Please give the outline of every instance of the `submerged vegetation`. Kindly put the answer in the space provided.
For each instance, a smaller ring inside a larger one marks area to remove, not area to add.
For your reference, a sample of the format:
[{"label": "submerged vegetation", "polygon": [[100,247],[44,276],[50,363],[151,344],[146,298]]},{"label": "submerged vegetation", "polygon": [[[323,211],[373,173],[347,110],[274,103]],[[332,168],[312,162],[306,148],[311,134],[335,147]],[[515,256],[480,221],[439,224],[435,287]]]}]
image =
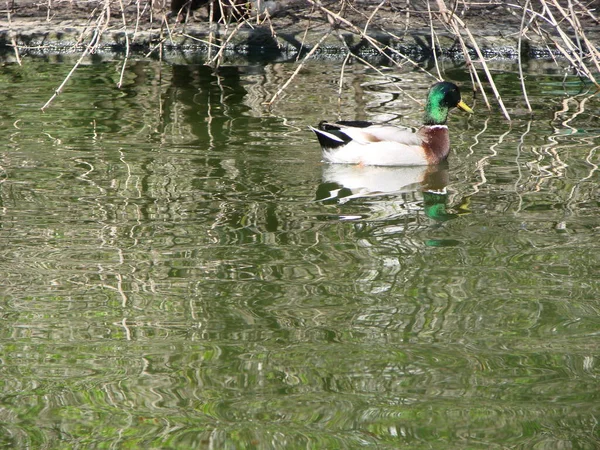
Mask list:
[{"label": "submerged vegetation", "polygon": [[[147,57],[161,57],[166,48],[188,48],[205,53],[207,65],[215,67],[222,64],[227,54],[233,52],[266,54],[270,51],[277,57],[296,61],[297,68],[266,103],[273,104],[299,74],[305,62],[319,54],[334,53],[344,61],[339,79],[341,93],[344,69],[350,61],[369,66],[380,73],[379,65],[413,66],[430,74],[433,80],[442,78],[438,59],[448,57],[464,59],[474,89],[480,93],[487,107],[491,107],[485,87],[489,88],[506,119],[510,117],[487,63],[488,59],[498,56],[514,58],[519,62],[522,93],[526,107],[531,111],[521,59],[536,56],[552,57],[557,67],[574,72],[584,80],[599,86],[600,52],[595,46],[600,20],[594,4],[571,0],[516,0],[512,2],[458,0],[454,1],[330,0],[287,0],[281,1],[251,0],[50,0],[46,2],[27,0],[8,2],[5,12],[8,27],[0,36],[0,44],[14,52],[14,58],[20,65],[22,53],[42,48],[54,39],[67,40],[72,48],[81,52],[81,57],[42,109],[48,107],[86,56],[106,47],[118,48],[124,52],[119,88],[129,60],[135,50]],[[430,69],[423,69],[422,60],[431,60]],[[31,23],[38,23],[32,32]]]}]

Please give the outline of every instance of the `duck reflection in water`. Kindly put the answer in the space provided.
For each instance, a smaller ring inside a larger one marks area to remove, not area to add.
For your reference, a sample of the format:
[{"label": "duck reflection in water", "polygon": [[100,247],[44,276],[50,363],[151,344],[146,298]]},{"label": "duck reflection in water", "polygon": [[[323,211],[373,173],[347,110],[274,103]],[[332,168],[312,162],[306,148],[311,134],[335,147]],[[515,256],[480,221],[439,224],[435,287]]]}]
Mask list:
[{"label": "duck reflection in water", "polygon": [[[461,214],[447,211],[448,196],[446,190],[449,178],[448,169],[448,164],[445,162],[434,166],[411,166],[395,167],[336,164],[327,165],[323,167],[322,183],[317,187],[316,200],[324,203],[341,205],[354,199],[367,198],[371,199],[368,204],[369,208],[378,219],[397,217],[418,210],[422,210],[426,216],[438,222],[443,222],[457,217]],[[342,219],[357,219],[366,217],[362,215],[343,215]],[[398,203],[402,203],[406,207],[398,208]],[[390,203],[390,196],[395,197]],[[402,201],[398,202],[401,196]]]}]

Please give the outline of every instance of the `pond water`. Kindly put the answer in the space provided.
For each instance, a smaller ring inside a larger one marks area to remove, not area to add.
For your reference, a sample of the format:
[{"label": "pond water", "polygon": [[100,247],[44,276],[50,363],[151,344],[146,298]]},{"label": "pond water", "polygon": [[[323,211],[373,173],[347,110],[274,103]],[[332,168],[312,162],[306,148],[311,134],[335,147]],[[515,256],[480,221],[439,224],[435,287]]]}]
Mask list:
[{"label": "pond water", "polygon": [[43,113],[40,109],[70,70],[76,59],[53,57],[0,66],[0,268],[2,276],[0,303],[0,447],[13,448],[426,448],[598,448],[600,444],[600,349],[600,195],[597,191],[600,137],[599,98],[580,80],[533,62],[526,67],[533,118],[526,112],[515,65],[494,64],[494,76],[514,121],[509,122],[470,93],[468,73],[460,63],[446,63],[446,78],[463,85],[463,97],[477,114],[452,113],[450,120],[453,149],[446,167],[401,169],[331,166],[321,163],[320,147],[307,127],[325,119],[368,119],[415,126],[422,108],[408,96],[422,100],[433,79],[419,70],[384,71],[396,81],[358,65],[345,67],[340,101],[338,93],[341,64],[319,61],[307,65],[280,101],[269,110],[264,105],[296,68],[293,64],[223,66],[216,72],[198,62],[129,61],[121,90],[116,87],[122,62],[100,57],[81,66],[58,98]]}]

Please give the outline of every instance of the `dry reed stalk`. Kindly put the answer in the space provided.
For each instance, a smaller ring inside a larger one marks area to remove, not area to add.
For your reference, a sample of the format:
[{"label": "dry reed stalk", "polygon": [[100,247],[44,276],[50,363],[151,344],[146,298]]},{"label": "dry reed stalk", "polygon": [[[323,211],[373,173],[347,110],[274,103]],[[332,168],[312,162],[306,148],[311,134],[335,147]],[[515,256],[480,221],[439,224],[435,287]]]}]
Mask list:
[{"label": "dry reed stalk", "polygon": [[594,16],[592,12],[578,0],[575,0],[576,5],[582,8],[584,14],[587,15],[598,24],[600,24],[600,20],[598,17]]},{"label": "dry reed stalk", "polygon": [[135,41],[136,36],[139,29],[140,20],[146,9],[148,5],[148,3],[145,4],[144,9],[140,11],[140,0],[136,0],[136,21],[134,31],[132,37],[132,41]]},{"label": "dry reed stalk", "polygon": [[[589,57],[592,61],[596,67],[596,70],[600,72],[600,53],[594,44],[590,41],[585,33],[584,28],[581,24],[578,17],[573,8],[572,2],[569,1],[570,10],[572,14],[572,21],[570,20],[573,26],[577,33],[577,36],[581,35],[581,37],[586,45],[589,52]],[[583,8],[588,12],[587,8]],[[598,19],[595,20],[598,22]],[[557,3],[557,7],[559,6]]]},{"label": "dry reed stalk", "polygon": [[158,49],[160,54],[161,52],[162,54],[162,48],[166,38],[164,38],[161,31],[160,37],[158,42],[143,56],[148,57]]},{"label": "dry reed stalk", "polygon": [[48,101],[40,108],[43,112],[62,91],[64,87],[83,60],[88,54],[93,53],[99,44],[103,32],[107,29],[110,18],[110,0],[105,0],[104,4],[104,8],[96,21],[96,26],[93,32],[92,38],[90,40],[79,59],[71,69],[63,81],[55,91]]},{"label": "dry reed stalk", "polygon": [[279,89],[272,97],[271,100],[265,103],[266,107],[270,107],[293,80],[304,66],[306,62],[318,49],[325,40],[331,35],[331,31],[321,37],[321,38],[307,54],[292,74],[288,79]]},{"label": "dry reed stalk", "polygon": [[[392,47],[386,46],[382,47],[380,42],[365,33],[359,28],[343,17],[322,6],[319,1],[311,0],[306,0],[327,15],[329,22],[337,22],[337,24],[344,24],[366,41],[382,55],[388,59],[393,64],[397,66],[398,64],[388,53],[394,54],[423,72],[431,76],[432,76],[416,62]],[[398,37],[388,32],[389,36]]]},{"label": "dry reed stalk", "polygon": [[[537,34],[542,38],[555,62],[559,66],[549,46],[548,41],[567,60],[580,76],[587,78],[600,88],[600,84],[587,64],[586,60],[590,60],[599,72],[600,70],[600,53],[596,47],[589,39],[577,15],[579,14],[588,16],[598,23],[599,21],[587,6],[578,2],[574,2],[580,9],[578,13],[575,9],[573,3],[569,0],[569,6],[568,10],[564,8],[555,0],[549,3],[545,0],[539,0],[542,11],[538,12],[529,7],[529,1],[524,7],[514,4],[507,5],[514,8],[522,8],[524,13],[530,14],[530,23]],[[576,45],[563,28],[564,23],[569,24],[575,36]],[[551,9],[552,5],[560,15],[556,18]],[[558,34],[559,39],[554,38],[552,33]]]},{"label": "dry reed stalk", "polygon": [[556,20],[545,0],[539,0],[543,7],[545,16],[563,41],[564,47],[559,44],[558,42],[551,38],[551,40],[559,50],[571,63],[576,69],[579,68],[589,78],[595,82],[594,78],[580,56],[577,55],[577,49],[572,42],[569,37],[564,31]]},{"label": "dry reed stalk", "polygon": [[86,56],[90,53],[97,40],[99,39],[99,33],[96,31],[87,47],[85,49],[81,56],[72,68],[63,81],[51,97],[41,108],[43,112],[61,92],[64,87],[70,78]]},{"label": "dry reed stalk", "polygon": [[352,53],[348,52],[345,57],[340,72],[339,84],[338,93],[338,100],[341,104],[342,91],[343,87],[343,79],[346,65],[350,59]]},{"label": "dry reed stalk", "polygon": [[[572,7],[571,1],[569,1],[570,11],[572,12],[572,16],[565,11],[556,0],[553,0],[554,5],[575,32],[575,34],[578,44],[579,51],[578,61],[587,74],[591,75],[590,80],[600,87],[597,82],[590,69],[585,65],[583,52],[586,51],[586,58],[590,59],[596,67],[596,70],[600,72],[600,52],[596,49],[595,45],[590,42],[585,33],[583,28]],[[560,33],[564,41],[565,32]],[[582,39],[586,48],[584,49],[581,43]]]},{"label": "dry reed stalk", "polygon": [[384,73],[378,68],[372,64],[367,61],[367,60],[352,52],[350,48],[346,46],[348,54],[359,61],[366,66],[378,73],[381,77],[389,79],[392,83],[393,86],[401,92],[420,106],[423,107],[424,105],[422,101],[417,99],[395,82],[392,81],[393,79]]},{"label": "dry reed stalk", "polygon": [[369,25],[376,14],[379,10],[385,3],[385,2],[389,0],[382,0],[380,4],[376,6],[376,7],[372,13],[368,18],[363,30],[363,34],[366,34],[368,30]]},{"label": "dry reed stalk", "polygon": [[221,49],[222,46],[214,43],[210,43],[210,42],[204,39],[199,38],[195,36],[190,35],[185,33],[181,33],[181,36],[188,38],[188,39],[203,43],[203,44],[210,45],[219,49]]},{"label": "dry reed stalk", "polygon": [[104,0],[104,14],[105,20],[101,21],[102,25],[97,39],[91,51],[92,53],[96,51],[101,41],[101,37],[108,28],[110,22],[111,14],[111,0]]},{"label": "dry reed stalk", "polygon": [[[87,21],[73,46],[72,45],[72,50],[76,50],[81,44],[89,34],[89,30],[88,29],[94,20],[96,16],[97,7],[95,7],[90,13],[88,17]],[[93,35],[93,30],[92,33]]]},{"label": "dry reed stalk", "polygon": [[[242,26],[246,25],[253,29],[255,28],[250,21],[249,15],[246,15],[244,11],[238,8],[234,1],[230,0],[218,0],[221,17],[226,17],[225,26],[225,42],[218,46],[212,43],[209,34],[209,45],[217,46],[219,49],[217,53],[213,58],[209,56],[207,65],[215,67],[218,67],[229,42],[234,38],[241,28]],[[212,20],[212,15],[214,14],[213,5],[216,0],[211,3],[211,11],[209,14],[209,22],[212,35],[212,33],[214,24]],[[240,18],[235,22],[237,22],[233,30],[229,33],[229,27],[232,20],[236,15]],[[275,32],[271,23],[270,30],[274,38],[275,36]],[[224,2],[227,2],[227,9],[225,8]],[[257,21],[259,20],[259,16],[257,13]]]},{"label": "dry reed stalk", "polygon": [[15,36],[12,30],[11,12],[11,8],[8,2],[9,1],[6,1],[7,13],[7,17],[10,36],[11,42],[11,44],[14,50],[16,59],[19,66],[23,65],[22,64],[19,52],[19,49],[16,41]]},{"label": "dry reed stalk", "polygon": [[[340,10],[337,14],[324,6],[320,0],[306,0],[306,6],[323,13],[332,28],[321,39],[304,57],[300,50],[297,59],[303,58],[297,69],[267,104],[272,104],[297,75],[307,59],[313,55],[335,28],[341,27],[351,32],[368,44],[391,63],[399,67],[406,63],[439,80],[443,73],[437,56],[436,45],[439,41],[434,20],[439,16],[460,44],[473,84],[482,93],[486,106],[490,105],[477,68],[481,67],[505,117],[510,118],[480,47],[472,31],[457,13],[473,4],[465,0],[454,0],[446,6],[445,0],[436,0],[439,11],[432,11],[430,2],[426,2],[435,70],[433,75],[408,56],[369,35],[369,31],[387,2],[393,8],[391,0],[379,0],[371,4],[375,7],[368,15],[349,0],[339,0]],[[527,92],[521,54],[522,42],[528,29],[541,36],[546,46],[556,49],[581,76],[587,78],[600,87],[597,74],[600,70],[600,52],[590,38],[589,28],[585,28],[590,19],[600,24],[592,3],[586,3],[579,0],[560,1],[556,0],[519,0],[512,3],[505,3],[507,7],[520,10],[522,15],[518,43],[518,60],[521,88],[528,110],[532,111]],[[141,16],[140,9],[143,1],[145,11],[153,0],[101,0],[90,16],[90,21],[80,36],[80,45],[88,38],[82,57],[42,109],[46,108],[61,91],[83,58],[97,49],[101,42],[102,35],[109,26],[111,15],[111,5],[118,1],[125,34],[125,56],[117,85],[121,88],[130,52],[131,43],[126,16],[126,7],[134,3],[138,6],[133,40],[139,27]],[[208,64],[219,66],[226,48],[244,24],[253,27],[244,7],[230,0],[212,0],[209,7]],[[167,38],[173,43],[174,32],[201,42],[207,41],[187,35],[176,29],[178,21],[172,30],[163,13],[160,41],[146,56],[158,48],[162,59],[163,45]],[[353,57],[364,64],[365,60],[347,49],[339,79],[339,96],[342,92],[344,73],[347,65]],[[256,24],[264,24],[267,20],[272,35],[277,36],[268,9],[262,15],[257,8]],[[362,24],[355,24],[343,17],[345,8],[350,8],[366,19]],[[219,8],[220,16],[225,19],[225,32],[221,41],[217,35],[215,8]],[[408,29],[412,13],[410,0],[405,0],[405,34]],[[47,21],[52,17],[57,1],[47,0]],[[21,64],[19,52],[15,39],[11,35],[11,40],[19,64]],[[301,43],[303,47],[310,24],[310,17]],[[395,39],[402,39],[382,27],[383,32]],[[232,18],[237,18],[236,27],[230,29]],[[475,51],[477,57],[471,57],[469,47]],[[555,57],[556,51],[551,51],[551,56],[558,62]],[[101,8],[102,13],[98,16],[95,10]],[[150,22],[154,8],[150,7]],[[163,39],[163,27],[168,35]],[[191,10],[188,3],[187,14]],[[417,10],[417,15],[425,13]],[[9,10],[9,28],[11,23]]]},{"label": "dry reed stalk", "polygon": [[166,15],[163,14],[162,20],[161,23],[161,28],[163,24],[164,25],[167,31],[167,34],[170,42],[172,46],[174,46],[174,42],[172,37],[172,33],[170,28],[169,25]]},{"label": "dry reed stalk", "polygon": [[429,19],[430,26],[431,40],[431,46],[436,70],[438,76],[438,80],[442,81],[442,77],[438,62],[437,55],[435,40],[436,40],[436,35],[435,30],[433,24],[433,19],[429,2],[427,2],[428,15]]},{"label": "dry reed stalk", "polygon": [[[148,57],[158,49],[159,53],[159,60],[162,61],[163,51],[163,46],[168,38],[171,43],[171,45],[175,46],[173,39],[173,33],[170,28],[168,23],[167,16],[168,15],[163,12],[161,20],[159,39],[157,43],[145,54],[145,57]],[[164,36],[164,32],[165,28],[167,31],[167,37]],[[152,11],[152,7],[150,10]],[[152,21],[152,17],[150,20]]]},{"label": "dry reed stalk", "polygon": [[477,89],[474,87],[477,86],[482,95],[485,104],[488,109],[491,109],[491,106],[484,88],[483,87],[479,74],[475,68],[474,62],[471,58],[467,45],[458,28],[454,22],[450,26],[454,34],[457,38],[461,46],[461,50],[464,58],[465,58],[467,68],[468,68],[471,79],[472,84],[475,93]]},{"label": "dry reed stalk", "polygon": [[528,98],[525,84],[525,80],[523,72],[522,61],[522,40],[524,33],[524,27],[526,16],[526,11],[529,4],[530,0],[527,0],[524,8],[520,27],[518,43],[518,62],[519,74],[521,85],[522,90],[527,107],[529,112],[532,113],[532,108]]},{"label": "dry reed stalk", "polygon": [[[301,41],[300,42],[300,50],[304,48],[306,39],[309,29],[311,25],[311,20],[309,16]],[[297,62],[300,58],[302,52],[300,51],[299,50],[295,60]],[[315,11],[315,7],[313,4],[311,7],[311,13]]]},{"label": "dry reed stalk", "polygon": [[216,25],[215,26],[214,17],[215,17],[214,2],[210,2],[209,9],[209,38],[208,53],[207,57],[209,60],[212,59],[212,48],[215,35],[214,29]]},{"label": "dry reed stalk", "polygon": [[130,52],[130,45],[129,38],[127,30],[127,22],[123,5],[122,0],[119,0],[119,4],[121,12],[126,42],[126,51],[124,59],[120,73],[119,79],[117,83],[117,88],[121,88],[123,80],[125,70],[128,60]]},{"label": "dry reed stalk", "polygon": [[464,21],[455,14],[450,14],[445,4],[445,0],[437,0],[440,11],[445,19],[452,27],[456,36],[461,35],[460,30],[461,29],[465,32],[479,59],[481,66],[485,73],[491,88],[502,111],[506,119],[510,121],[511,119],[499,93],[487,64],[480,48],[472,33]]},{"label": "dry reed stalk", "polygon": [[271,20],[271,16],[267,7],[265,7],[262,17],[260,12],[261,4],[261,0],[257,0],[257,4],[256,9],[257,9],[256,18],[256,24],[261,25],[266,22],[268,23],[271,34],[274,39],[277,39],[277,34]]},{"label": "dry reed stalk", "polygon": [[[322,6],[319,1],[307,0],[314,8],[322,11],[333,28],[337,28],[340,24],[346,25],[363,39],[370,43],[380,54],[384,56],[395,65],[398,66],[398,62],[391,57],[388,52],[398,55],[405,61],[410,63],[415,67],[431,76],[433,76],[410,58],[398,51],[388,46],[381,47],[378,41],[367,34],[367,27],[362,30],[340,15],[346,4],[344,0],[340,13],[336,13]],[[330,34],[332,30],[330,30],[311,50],[303,59],[300,65],[271,99],[264,104],[271,106],[280,95],[297,75],[302,68],[308,58],[312,56]],[[338,35],[339,39],[347,49],[347,54],[343,66],[344,69],[350,55],[364,64],[369,66],[383,76],[387,78],[381,71],[361,57],[353,53],[343,38]],[[416,99],[395,83],[394,83],[399,90],[404,93],[418,104],[422,106],[422,102]],[[343,75],[343,70],[339,80],[340,85],[339,92],[341,94]],[[373,19],[374,13],[368,18],[368,23]],[[385,2],[381,2],[381,4],[376,8],[376,12]]]},{"label": "dry reed stalk", "polygon": [[[240,29],[246,22],[244,19],[244,21],[237,23],[236,27],[232,31],[232,32],[226,35],[227,37],[224,43],[220,46],[219,50],[215,56],[208,61],[207,65],[214,65],[219,61],[220,61],[227,46]],[[217,67],[220,64],[216,64]]]}]

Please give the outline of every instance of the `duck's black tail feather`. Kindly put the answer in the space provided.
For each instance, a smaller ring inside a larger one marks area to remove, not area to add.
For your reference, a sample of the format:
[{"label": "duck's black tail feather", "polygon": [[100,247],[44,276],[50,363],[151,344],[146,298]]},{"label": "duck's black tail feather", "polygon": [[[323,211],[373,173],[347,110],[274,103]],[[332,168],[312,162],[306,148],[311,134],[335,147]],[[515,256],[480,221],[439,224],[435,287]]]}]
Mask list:
[{"label": "duck's black tail feather", "polygon": [[372,125],[372,122],[362,121],[340,121],[336,123],[331,123],[324,121],[319,123],[318,128],[310,127],[311,130],[316,134],[320,144],[323,149],[333,149],[345,145],[351,141],[352,139],[341,130],[341,127],[347,127],[364,128]]}]

